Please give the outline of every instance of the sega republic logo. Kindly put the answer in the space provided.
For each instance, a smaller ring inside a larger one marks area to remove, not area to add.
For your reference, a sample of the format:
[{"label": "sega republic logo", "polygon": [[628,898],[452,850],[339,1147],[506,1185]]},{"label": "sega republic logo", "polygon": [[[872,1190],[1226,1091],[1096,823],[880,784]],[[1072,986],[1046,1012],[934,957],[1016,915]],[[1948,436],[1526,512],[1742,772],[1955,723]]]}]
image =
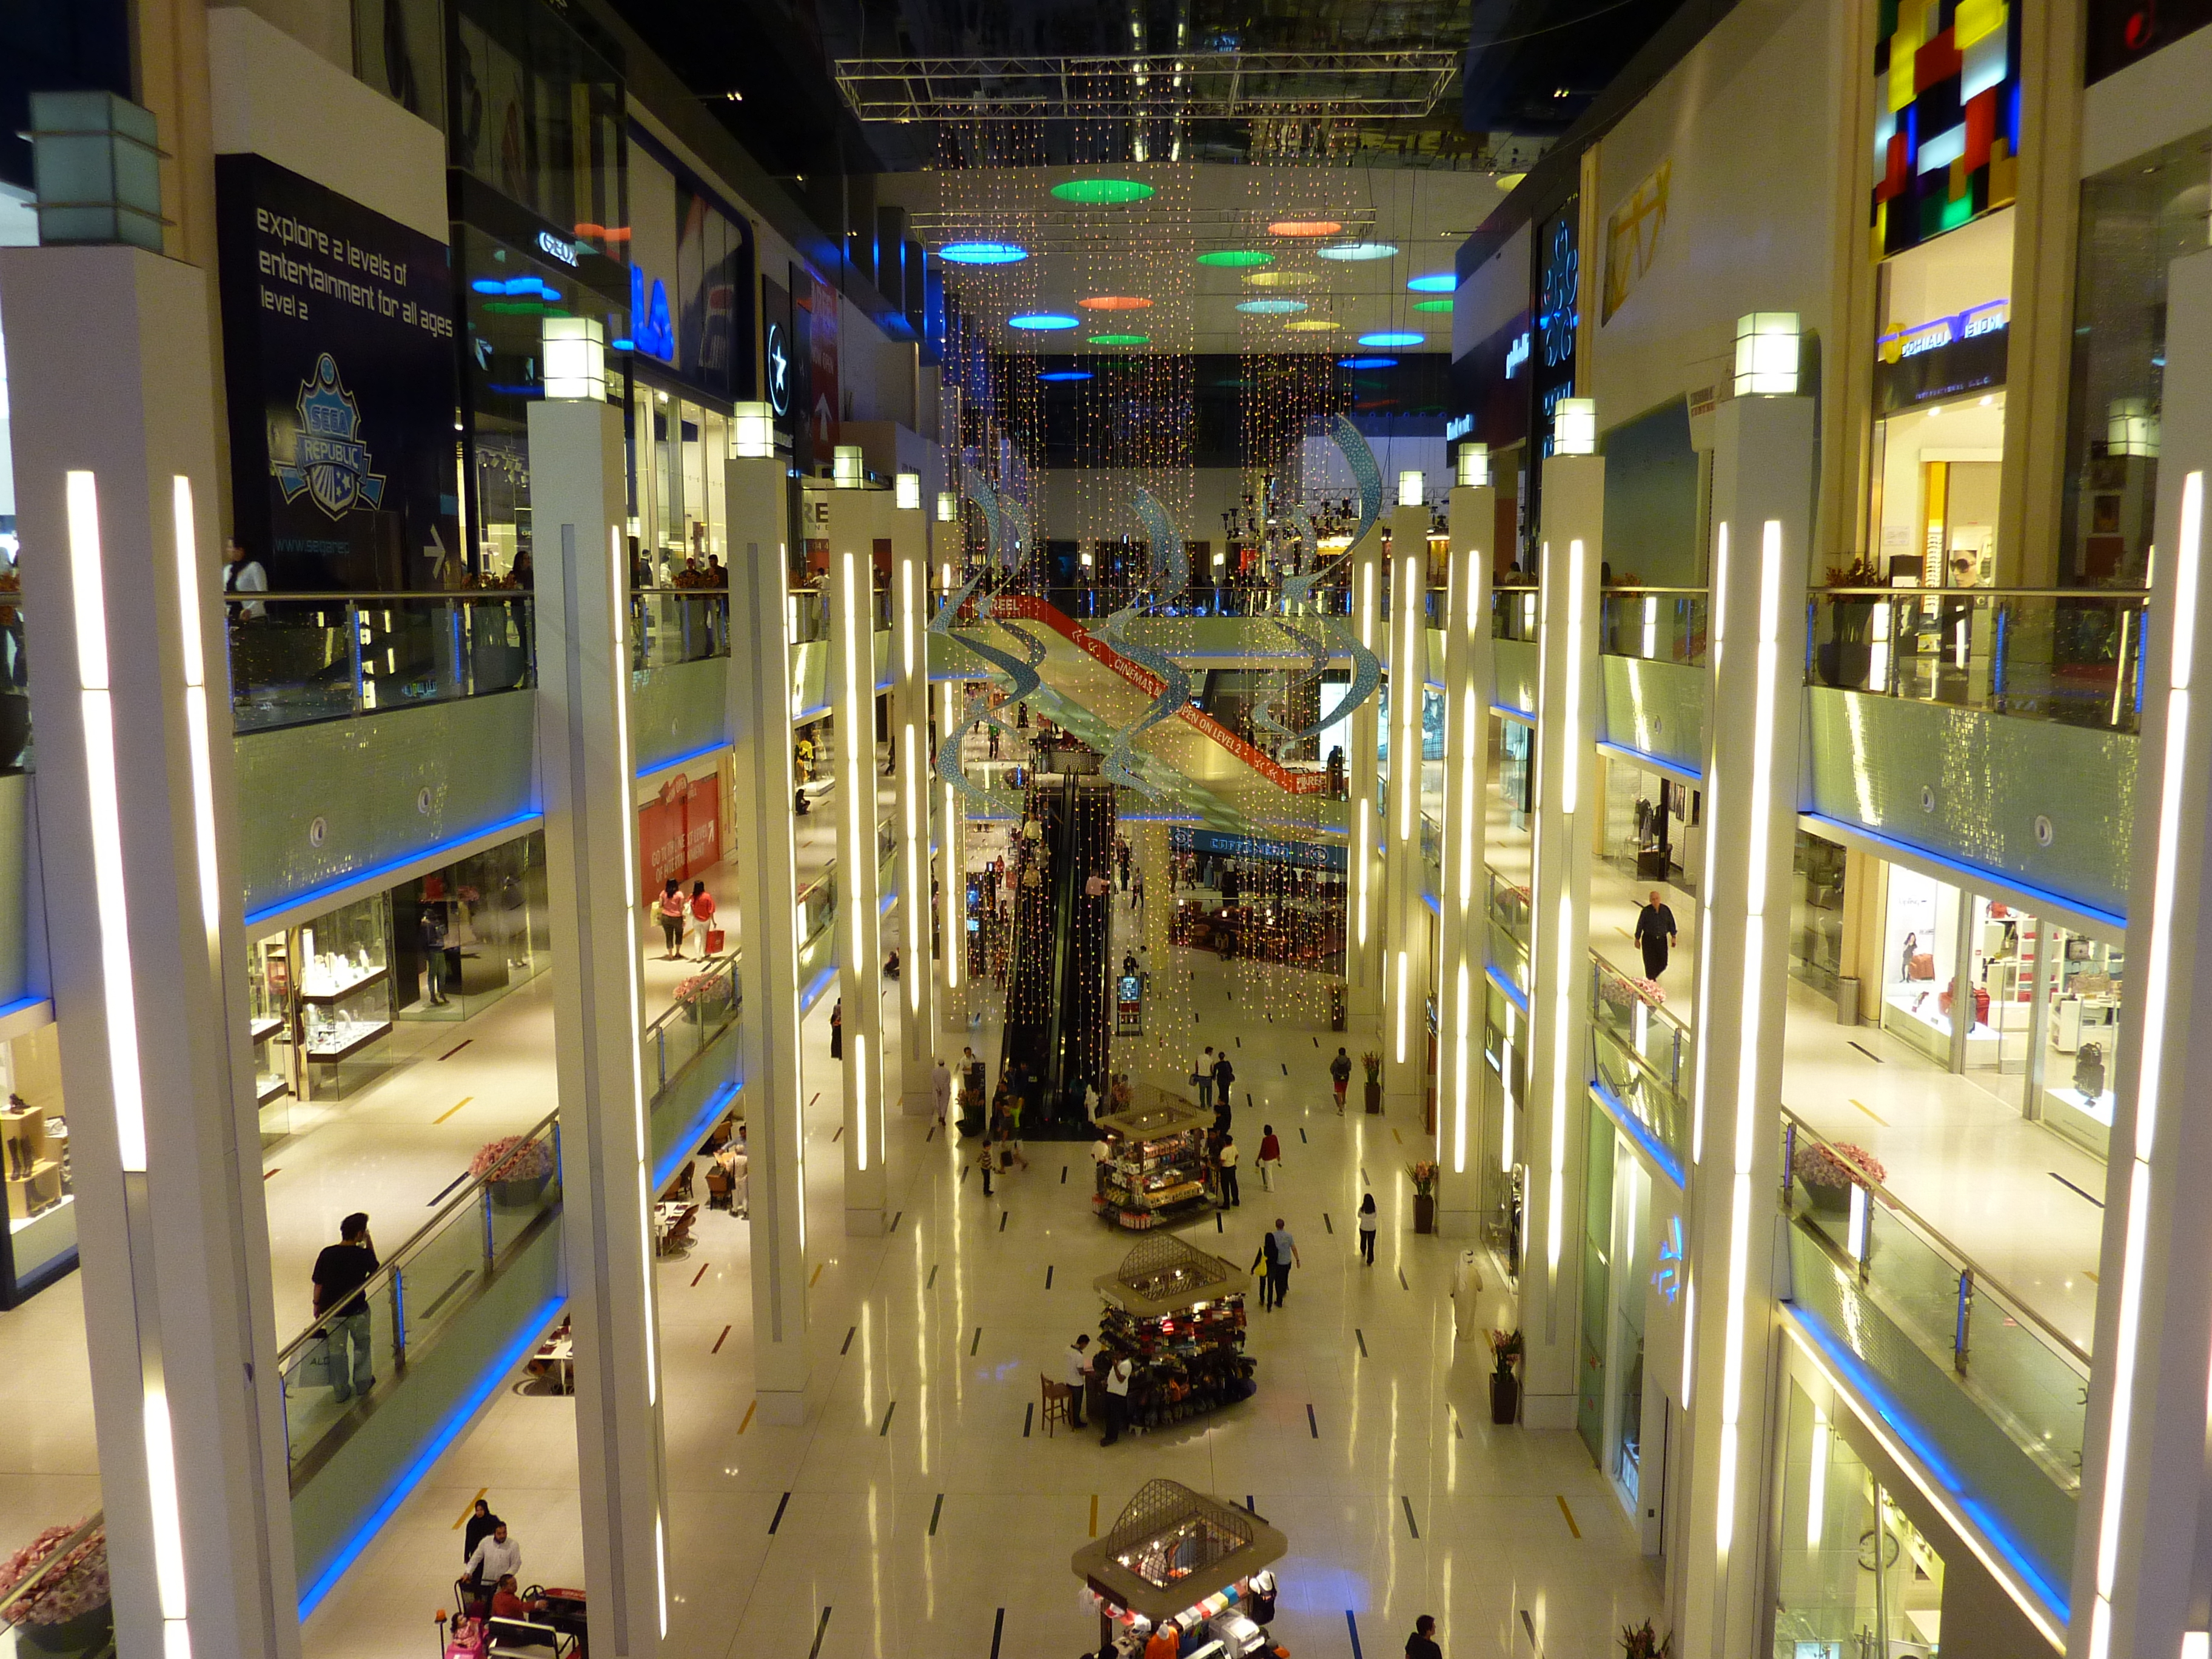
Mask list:
[{"label": "sega republic logo", "polygon": [[292,463],[272,461],[271,467],[289,506],[304,493],[330,518],[337,520],[357,507],[374,510],[381,505],[386,478],[372,471],[369,447],[360,440],[360,417],[356,398],[343,385],[331,354],[320,354],[311,378],[302,382],[296,406],[300,422]]}]

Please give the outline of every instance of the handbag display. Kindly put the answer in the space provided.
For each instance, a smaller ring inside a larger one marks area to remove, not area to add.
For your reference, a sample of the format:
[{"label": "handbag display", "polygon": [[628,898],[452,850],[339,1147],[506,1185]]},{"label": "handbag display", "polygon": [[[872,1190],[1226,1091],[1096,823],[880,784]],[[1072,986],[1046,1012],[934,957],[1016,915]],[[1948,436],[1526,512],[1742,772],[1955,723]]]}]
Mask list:
[{"label": "handbag display", "polygon": [[1935,966],[1932,952],[1917,952],[1911,957],[1908,963],[1907,978],[1913,981],[1931,981],[1935,976]]},{"label": "handbag display", "polygon": [[2095,1102],[2105,1091],[2106,1067],[2101,1044],[2092,1042],[2083,1043],[2077,1051],[2074,1079],[2075,1090],[2088,1102]]}]

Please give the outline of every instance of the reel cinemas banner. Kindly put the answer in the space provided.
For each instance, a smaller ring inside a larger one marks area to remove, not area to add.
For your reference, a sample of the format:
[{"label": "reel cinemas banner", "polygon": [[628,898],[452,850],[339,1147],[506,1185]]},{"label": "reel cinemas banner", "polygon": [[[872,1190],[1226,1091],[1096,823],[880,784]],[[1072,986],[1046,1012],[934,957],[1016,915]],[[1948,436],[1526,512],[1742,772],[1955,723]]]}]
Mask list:
[{"label": "reel cinemas banner", "polygon": [[457,585],[464,551],[459,537],[454,336],[452,276],[446,246],[255,155],[217,157],[218,247],[235,532],[276,590],[422,590]]}]

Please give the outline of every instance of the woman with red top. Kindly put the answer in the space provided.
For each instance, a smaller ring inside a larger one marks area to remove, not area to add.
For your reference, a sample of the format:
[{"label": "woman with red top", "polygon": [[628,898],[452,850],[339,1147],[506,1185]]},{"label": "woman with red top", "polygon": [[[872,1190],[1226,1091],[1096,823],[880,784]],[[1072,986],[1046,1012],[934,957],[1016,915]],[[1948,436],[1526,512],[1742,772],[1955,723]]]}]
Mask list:
[{"label": "woman with red top", "polygon": [[1279,1165],[1281,1155],[1279,1140],[1272,1125],[1263,1125],[1263,1137],[1259,1151],[1257,1161],[1264,1190],[1274,1190],[1274,1175]]},{"label": "woman with red top", "polygon": [[689,928],[698,937],[701,961],[708,959],[708,935],[713,927],[716,907],[714,900],[706,889],[703,881],[694,880],[689,906]]}]

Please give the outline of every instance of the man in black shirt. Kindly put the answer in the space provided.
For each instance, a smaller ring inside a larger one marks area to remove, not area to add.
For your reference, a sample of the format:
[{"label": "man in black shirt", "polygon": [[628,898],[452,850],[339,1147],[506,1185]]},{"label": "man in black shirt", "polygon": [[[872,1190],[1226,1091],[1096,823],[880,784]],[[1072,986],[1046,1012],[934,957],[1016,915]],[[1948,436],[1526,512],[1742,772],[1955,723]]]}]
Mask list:
[{"label": "man in black shirt", "polygon": [[1407,1659],[1442,1659],[1442,1649],[1434,1638],[1436,1626],[1433,1616],[1424,1614],[1418,1618],[1414,1632],[1408,1638],[1404,1650]]},{"label": "man in black shirt", "polygon": [[1649,903],[1639,911],[1633,937],[1641,951],[1647,980],[1656,981],[1668,966],[1669,947],[1677,937],[1676,922],[1657,889],[1650,891]]},{"label": "man in black shirt", "polygon": [[354,1212],[341,1221],[341,1242],[325,1248],[319,1254],[313,1273],[314,1316],[323,1324],[334,1400],[343,1404],[358,1393],[365,1396],[374,1383],[371,1348],[371,1321],[366,1297],[356,1292],[380,1268],[365,1212]]}]

